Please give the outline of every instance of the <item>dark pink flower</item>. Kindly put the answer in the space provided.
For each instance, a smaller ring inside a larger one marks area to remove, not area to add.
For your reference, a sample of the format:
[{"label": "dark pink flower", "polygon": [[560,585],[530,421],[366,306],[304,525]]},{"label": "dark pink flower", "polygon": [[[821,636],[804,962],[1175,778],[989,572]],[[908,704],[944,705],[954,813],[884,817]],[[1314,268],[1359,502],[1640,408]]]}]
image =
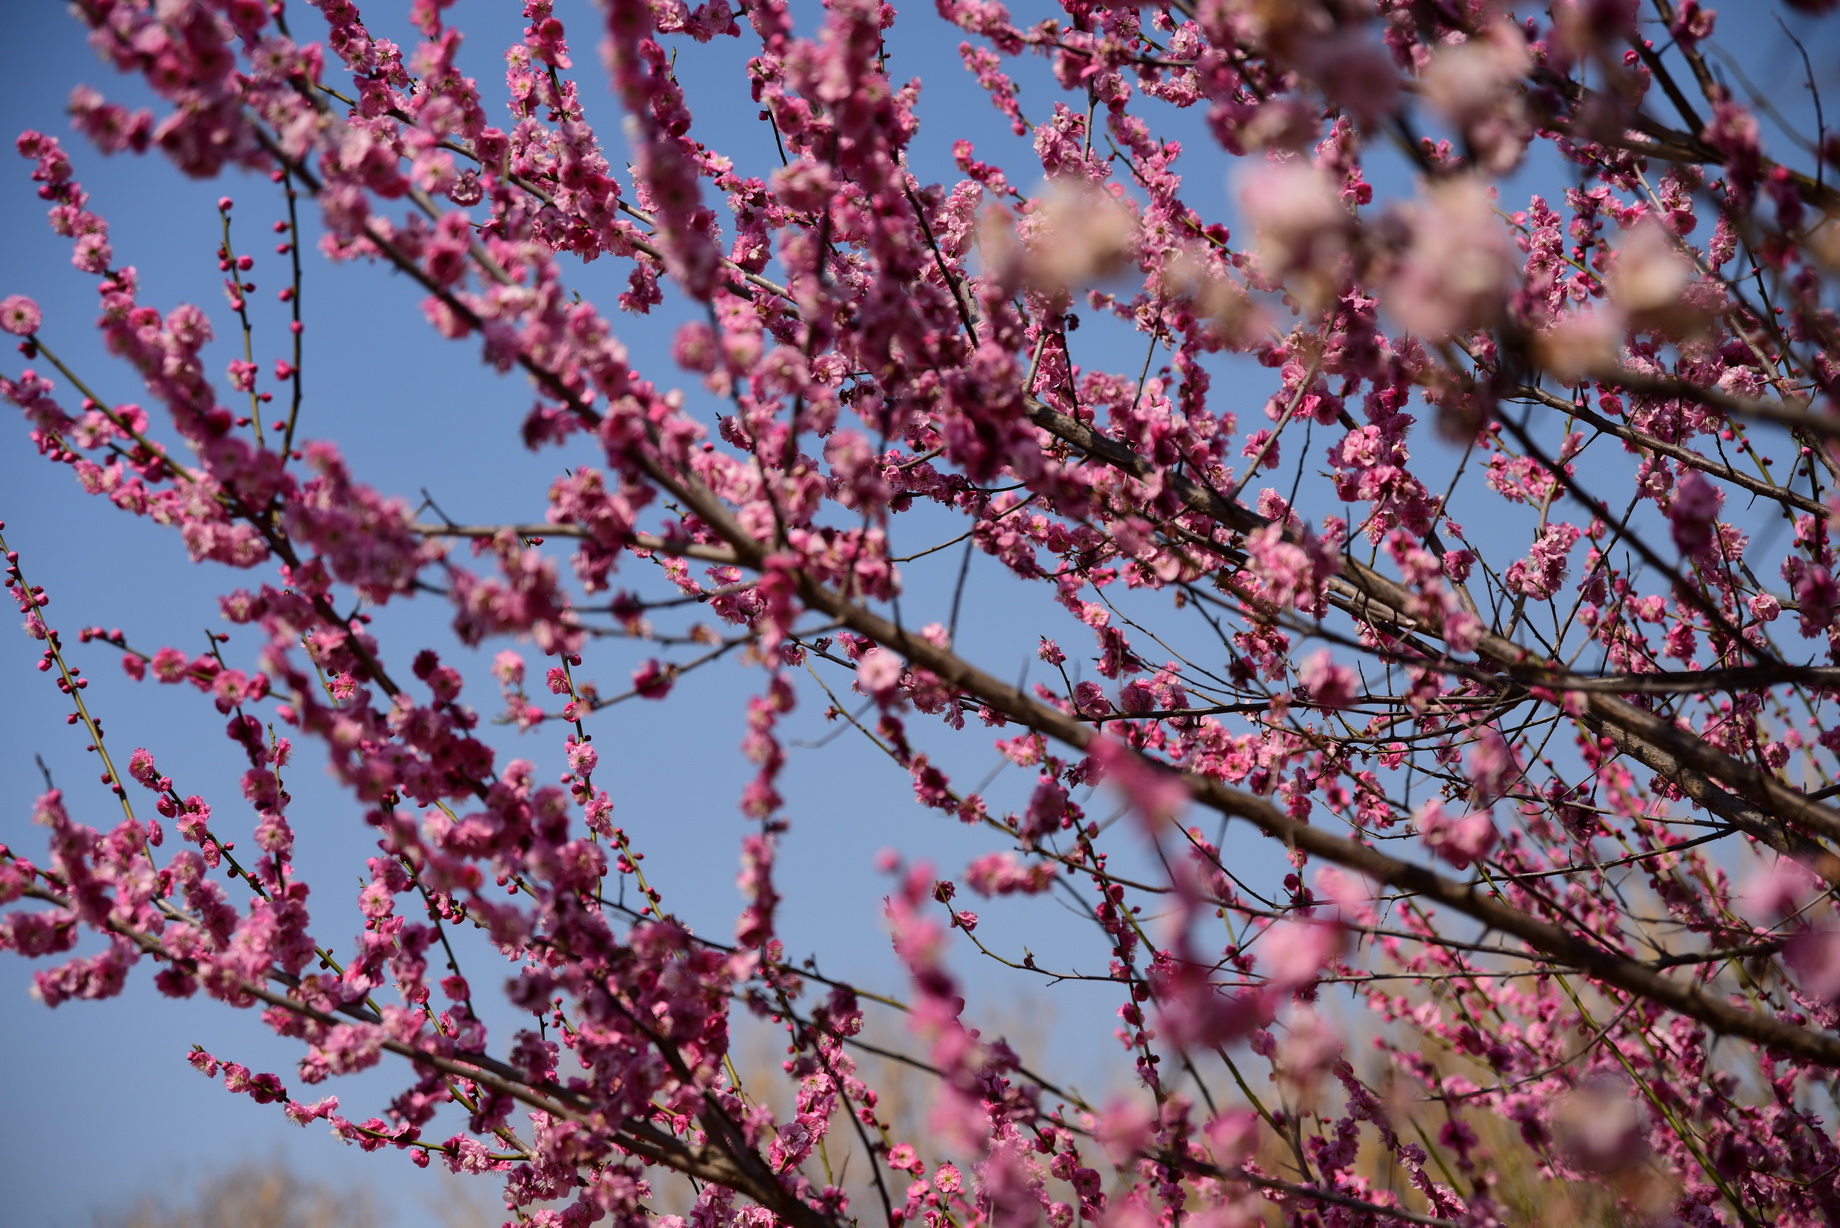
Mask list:
[{"label": "dark pink flower", "polygon": [[1715,541],[1715,528],[1723,502],[1722,491],[1704,478],[1697,470],[1690,470],[1678,481],[1668,512],[1673,539],[1683,554],[1690,556],[1699,555]]}]

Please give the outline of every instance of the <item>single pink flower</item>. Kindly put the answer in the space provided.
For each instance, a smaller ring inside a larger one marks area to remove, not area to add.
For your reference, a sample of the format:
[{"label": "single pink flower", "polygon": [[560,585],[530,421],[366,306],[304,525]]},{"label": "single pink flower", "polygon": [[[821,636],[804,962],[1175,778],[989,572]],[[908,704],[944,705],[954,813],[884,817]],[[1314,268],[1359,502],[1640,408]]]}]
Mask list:
[{"label": "single pink flower", "polygon": [[886,704],[892,701],[898,688],[904,667],[900,657],[886,649],[877,647],[865,654],[857,665],[856,689],[880,703]]},{"label": "single pink flower", "polygon": [[16,335],[25,336],[35,333],[42,323],[42,315],[38,304],[31,298],[21,295],[14,295],[0,301],[0,329]]},{"label": "single pink flower", "polygon": [[1132,1163],[1149,1140],[1154,1122],[1151,1111],[1137,1099],[1118,1098],[1113,1100],[1098,1117],[1094,1135],[1115,1167],[1125,1168]]},{"label": "single pink flower", "polygon": [[1489,814],[1485,811],[1452,816],[1439,803],[1433,802],[1421,807],[1415,819],[1421,837],[1430,853],[1462,871],[1485,858],[1498,839],[1498,833]]},{"label": "single pink flower", "polygon": [[1467,176],[1439,182],[1411,212],[1411,246],[1402,256],[1382,298],[1407,330],[1439,341],[1495,322],[1502,316],[1518,280],[1518,255],[1506,226],[1497,215],[1489,188],[1479,179]]},{"label": "single pink flower", "polygon": [[1272,924],[1261,936],[1255,948],[1260,957],[1259,966],[1266,976],[1268,986],[1279,991],[1295,990],[1312,983],[1319,977],[1325,965],[1340,955],[1345,947],[1345,932],[1339,924],[1310,920],[1283,920]]},{"label": "single pink flower", "polygon": [[1668,509],[1671,533],[1675,543],[1685,556],[1699,555],[1715,542],[1717,521],[1723,504],[1723,492],[1696,470],[1690,470],[1678,482]]},{"label": "single pink flower", "polygon": [[1358,690],[1358,678],[1354,670],[1345,665],[1336,663],[1328,649],[1322,649],[1308,657],[1298,669],[1298,676],[1313,702],[1326,709],[1339,710],[1351,707],[1355,701]]},{"label": "single pink flower", "polygon": [[1189,792],[1181,777],[1174,771],[1158,766],[1111,738],[1099,736],[1088,745],[1087,753],[1103,774],[1103,778],[1113,784],[1145,822],[1153,826],[1178,815],[1188,802]]}]

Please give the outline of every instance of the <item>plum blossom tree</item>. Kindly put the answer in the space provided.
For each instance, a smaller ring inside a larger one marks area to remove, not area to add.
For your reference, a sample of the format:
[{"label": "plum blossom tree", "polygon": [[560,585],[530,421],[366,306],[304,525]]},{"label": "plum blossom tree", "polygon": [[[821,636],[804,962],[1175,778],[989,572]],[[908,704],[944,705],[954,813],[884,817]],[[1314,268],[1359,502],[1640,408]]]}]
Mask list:
[{"label": "plum blossom tree", "polygon": [[[579,13],[529,0],[500,85],[462,75],[446,0],[363,11],[350,0],[76,0],[97,54],[161,100],[137,111],[78,87],[71,120],[101,153],[162,155],[197,180],[235,179],[243,205],[220,199],[227,308],[150,303],[59,137],[31,130],[16,145],[100,314],[61,318],[21,292],[0,304],[20,355],[0,383],[41,457],[123,512],[171,529],[206,578],[240,570],[207,653],[137,639],[130,610],[69,627],[32,576],[33,542],[6,542],[7,586],[102,784],[43,793],[0,867],[0,944],[36,960],[43,1003],[112,996],[144,965],[161,991],[254,1012],[301,1054],[285,1073],[195,1050],[198,1070],[348,1143],[499,1180],[510,1221],[552,1226],[654,1220],[664,1173],[691,1178],[695,1225],[1480,1225],[1550,1220],[1813,1226],[1840,1220],[1840,929],[1830,897],[1840,878],[1840,527],[1840,136],[1824,127],[1816,65],[1761,92],[1721,58],[1715,14],[1694,0],[1265,0],[1069,1],[1031,21],[990,0],[943,0],[924,13],[867,0],[611,0]],[[315,437],[312,335],[301,314],[313,247],[326,261],[384,265],[420,287],[423,328],[531,389],[516,440],[554,465],[523,521],[469,524],[358,479],[337,439]],[[798,832],[782,794],[790,714],[804,707],[911,783],[915,806],[983,841],[962,870],[889,853],[885,918],[904,989],[829,979],[780,940],[778,860]],[[648,874],[595,731],[702,670],[750,678],[734,928],[698,933]],[[1112,995],[1129,1095],[1094,1103],[973,1026],[960,961],[989,958],[1023,981],[1096,980]],[[199,793],[162,772],[159,729],[106,737],[81,668],[108,658],[145,686],[187,687],[245,764],[239,788]],[[335,933],[295,861],[290,756],[323,759],[367,844],[356,935]],[[973,563],[1043,594],[1032,682],[971,649]],[[956,28],[962,63],[926,80],[993,106],[962,139],[925,122],[900,39],[924,23]],[[718,151],[693,69],[720,44],[743,46],[757,132]],[[1087,924],[1086,957],[1055,967],[963,907],[966,892]],[[780,1028],[794,1101],[777,1114],[727,1059],[734,1011]],[[930,1077],[936,1106],[925,1130],[900,1137],[857,1057],[897,1051]],[[92,325],[146,386],[145,406],[102,399],[63,339]],[[254,197],[277,201],[280,328],[269,327],[240,220]],[[403,1087],[383,1112],[349,1115],[318,1085],[390,1062]],[[488,657],[504,724],[567,765],[557,785],[481,728]],[[447,608],[439,640],[394,643],[370,610]],[[932,551],[962,560],[945,592],[903,586]],[[668,321],[669,355],[622,344],[626,317]],[[980,782],[948,748],[995,742],[1006,770]],[[498,968],[458,967],[468,935]],[[219,369],[214,336],[245,342]],[[830,1160],[857,1147],[854,1185]]]}]

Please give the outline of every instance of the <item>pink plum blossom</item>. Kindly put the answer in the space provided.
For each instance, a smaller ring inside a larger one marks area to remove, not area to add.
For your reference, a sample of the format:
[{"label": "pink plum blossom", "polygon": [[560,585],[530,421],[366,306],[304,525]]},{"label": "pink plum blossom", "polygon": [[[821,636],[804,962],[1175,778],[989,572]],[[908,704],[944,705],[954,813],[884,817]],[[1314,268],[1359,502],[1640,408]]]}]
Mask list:
[{"label": "pink plum blossom", "polygon": [[1485,811],[1451,814],[1438,803],[1432,802],[1423,806],[1415,813],[1414,820],[1426,848],[1435,856],[1461,871],[1485,859],[1496,844],[1499,834],[1489,813]]},{"label": "pink plum blossom", "polygon": [[13,334],[23,336],[35,333],[40,327],[42,320],[40,308],[34,300],[22,295],[12,295],[0,301],[0,329]]}]

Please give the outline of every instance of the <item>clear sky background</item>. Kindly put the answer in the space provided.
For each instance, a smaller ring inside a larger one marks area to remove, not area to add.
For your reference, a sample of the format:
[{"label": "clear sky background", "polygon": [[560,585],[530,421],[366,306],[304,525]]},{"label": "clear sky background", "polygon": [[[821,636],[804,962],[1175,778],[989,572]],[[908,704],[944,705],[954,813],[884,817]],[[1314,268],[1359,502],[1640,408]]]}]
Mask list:
[{"label": "clear sky background", "polygon": [[[397,1154],[365,1155],[201,1077],[184,1061],[191,1044],[283,1077],[303,1100],[335,1090],[348,1117],[369,1117],[406,1081],[399,1065],[314,1090],[291,1078],[299,1046],[275,1039],[252,1013],[159,997],[143,964],[120,999],[47,1010],[27,997],[32,964],[0,956],[0,1033],[10,1057],[0,1109],[6,1223],[73,1225],[179,1173],[278,1152],[315,1177],[372,1186],[404,1226],[433,1221],[421,1202],[444,1187]],[[516,442],[529,391],[477,364],[472,343],[443,343],[421,320],[417,288],[379,268],[313,260],[308,265],[305,437],[337,440],[361,480],[416,502],[425,488],[459,521],[539,520],[548,481],[585,452],[529,454]],[[122,626],[138,647],[201,650],[219,593],[247,581],[189,563],[175,535],[82,494],[66,470],[37,458],[11,408],[0,416],[0,516],[30,580],[52,593],[48,614],[83,667],[117,762],[144,744],[184,792],[234,800],[240,767],[214,711],[191,690],[126,682],[108,649],[74,647],[80,625]],[[117,263],[139,268],[146,304],[203,304],[219,329],[209,368],[241,354],[215,262],[218,195],[236,197],[234,242],[256,256],[257,356],[265,372],[285,349],[274,291],[284,283],[269,229],[281,202],[268,182],[236,175],[211,185],[188,182],[158,157],[105,159],[68,131],[63,102],[79,80],[129,104],[146,96],[95,58],[60,5],[0,4],[0,43],[14,52],[0,95],[0,131],[36,128],[63,138],[95,209],[110,221]],[[815,744],[795,749],[784,785],[793,826],[781,872],[783,934],[791,955],[820,954],[824,971],[900,990],[879,917],[887,880],[873,869],[876,852],[892,845],[954,873],[992,842],[914,804],[905,777],[851,735],[821,745],[823,695],[805,685],[790,736]],[[737,908],[735,844],[747,828],[734,805],[750,770],[739,755],[745,697],[762,683],[761,671],[728,664],[685,680],[667,703],[623,705],[596,719],[603,778],[669,906],[702,932],[726,939]],[[106,828],[119,816],[54,686],[33,668],[36,646],[14,631],[0,646],[0,839],[37,858],[44,839],[27,820],[43,760],[83,821]],[[93,339],[93,278],[75,272],[10,144],[0,157],[0,294],[30,293],[45,307],[44,337],[103,397],[141,401],[139,382]],[[921,4],[895,28],[892,74],[926,79],[916,170],[927,180],[951,180],[951,139],[973,137],[983,158],[1021,166],[1027,151],[957,65],[957,37]],[[1097,1096],[1113,1085],[1113,997],[1069,984],[1022,999],[960,945],[958,961],[988,1017],[1029,1019],[1016,1040],[1048,1044],[1076,1085]],[[315,886],[316,933],[342,951],[359,927],[353,900],[367,845],[355,812],[307,754],[289,777],[303,873]],[[983,558],[974,565],[960,637],[974,661],[1012,677],[1027,669],[1043,628],[1078,644],[1063,618]],[[755,121],[742,68],[753,44],[748,38],[683,49],[700,137],[763,173],[777,163],[769,131]],[[1065,912],[977,904],[992,942],[1101,972],[1104,956]],[[450,16],[470,36],[463,62],[501,118],[502,52],[522,31],[516,3],[466,0]],[[1726,26],[1763,81],[1801,74],[1767,4],[1733,5]],[[596,24],[565,4],[583,95],[617,163],[621,131],[598,64]],[[446,608],[426,600],[379,612],[377,628],[399,669],[423,642],[449,645]],[[951,549],[909,568],[902,615],[909,624],[946,619],[959,553]],[[661,383],[677,382],[663,357],[677,315],[615,321],[642,369]],[[995,765],[988,734],[942,739],[918,716],[910,724],[965,784]],[[568,282],[612,312],[627,269],[609,258],[569,272]],[[534,758],[545,780],[562,771],[559,737],[525,737],[494,727],[489,736],[504,752]],[[614,692],[645,652],[617,644],[594,647],[586,672]],[[469,675],[469,702],[489,714],[500,706],[483,666],[499,645],[449,658]],[[894,529],[902,552],[943,539],[942,521],[914,516]],[[503,976],[489,952],[474,951],[467,971],[485,999]],[[1267,846],[1234,845],[1256,877],[1278,862]],[[1142,349],[1118,337],[1112,367],[1134,369]],[[1272,385],[1266,371],[1239,412],[1248,421]],[[317,37],[318,14],[294,5],[296,33]],[[1840,64],[1831,35],[1810,45],[1818,64]],[[407,41],[397,4],[372,23]],[[235,636],[226,651],[247,666],[253,637]],[[1197,149],[1199,114],[1175,125]],[[691,403],[720,412],[693,383]],[[16,375],[22,361],[6,352],[0,369]]]}]

